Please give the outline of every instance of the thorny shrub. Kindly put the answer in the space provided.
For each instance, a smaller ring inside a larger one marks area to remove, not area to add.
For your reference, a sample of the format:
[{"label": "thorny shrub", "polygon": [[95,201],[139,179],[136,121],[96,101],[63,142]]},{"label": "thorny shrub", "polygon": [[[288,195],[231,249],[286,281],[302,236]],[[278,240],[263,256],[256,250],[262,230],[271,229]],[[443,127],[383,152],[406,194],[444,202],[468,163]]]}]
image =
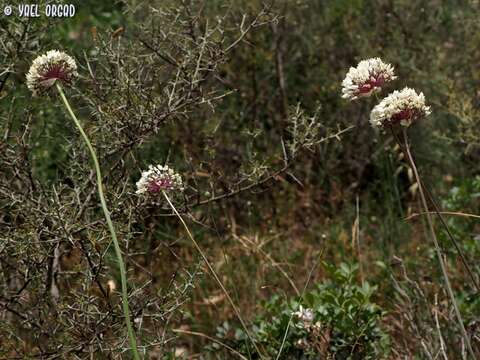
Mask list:
[{"label": "thorny shrub", "polygon": [[[241,193],[267,187],[295,161],[302,148],[311,149],[335,135],[341,129],[318,128],[316,116],[311,119],[297,107],[294,115],[285,119],[283,134],[278,134],[278,152],[263,157],[249,134],[240,134],[232,144],[217,137],[222,128],[233,128],[236,134],[235,118],[226,119],[217,115],[216,109],[227,96],[238,96],[236,89],[225,83],[222,70],[238,47],[245,47],[244,36],[278,21],[268,6],[253,14],[236,13],[227,8],[219,10],[216,17],[206,16],[202,5],[186,2],[170,6],[160,1],[130,8],[126,3],[122,9],[132,28],[108,33],[92,28],[83,50],[76,52],[79,79],[68,93],[85,124],[85,128],[98,154],[103,171],[106,195],[128,267],[130,306],[143,351],[168,352],[169,322],[181,316],[180,307],[187,301],[199,271],[195,263],[182,261],[179,247],[159,239],[158,222],[169,222],[172,213],[160,206],[144,202],[135,193],[135,181],[149,162],[178,164],[187,185],[179,209],[194,219],[192,210]],[[10,97],[13,88],[25,86],[24,74],[29,62],[55,40],[44,34],[56,20],[38,22],[2,20],[1,44],[7,49],[6,74],[0,85],[11,105],[2,115],[1,169],[0,173],[1,235],[0,253],[2,258],[0,271],[1,337],[0,356],[14,358],[30,356],[49,357],[71,354],[81,357],[90,354],[125,351],[124,332],[117,289],[119,278],[107,229],[99,211],[94,176],[88,155],[53,95],[45,99],[31,99],[26,90]],[[170,268],[160,267],[165,260],[173,263]]]}]

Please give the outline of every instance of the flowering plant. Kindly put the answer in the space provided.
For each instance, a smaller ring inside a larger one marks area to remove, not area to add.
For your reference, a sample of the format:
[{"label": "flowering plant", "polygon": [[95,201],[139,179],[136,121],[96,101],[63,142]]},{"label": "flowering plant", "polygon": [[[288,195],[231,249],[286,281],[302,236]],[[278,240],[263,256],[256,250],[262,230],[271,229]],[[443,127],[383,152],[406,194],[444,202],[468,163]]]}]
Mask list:
[{"label": "flowering plant", "polygon": [[136,342],[136,337],[130,317],[129,303],[128,300],[126,271],[121,249],[105,198],[103,187],[103,178],[97,156],[88,136],[85,132],[80,122],[73,111],[63,89],[63,85],[70,85],[74,77],[77,76],[77,67],[73,58],[66,54],[57,50],[52,50],[38,57],[34,60],[27,75],[27,85],[32,92],[34,96],[48,90],[55,85],[67,111],[80,133],[89,151],[93,162],[96,175],[97,185],[97,189],[100,200],[102,210],[110,232],[114,246],[121,279],[122,291],[122,307],[133,356],[135,360],[140,359]]},{"label": "flowering plant", "polygon": [[430,107],[425,105],[425,98],[423,93],[418,93],[413,89],[407,87],[399,91],[396,90],[385,98],[371,110],[370,122],[373,127],[383,127],[390,125],[400,124],[406,127],[410,126],[414,121],[429,115],[431,112]]},{"label": "flowering plant", "polygon": [[392,65],[385,63],[379,58],[374,58],[360,61],[356,67],[351,67],[342,83],[342,97],[346,99],[353,100],[363,97],[367,97],[380,90],[387,83],[396,79],[397,78],[394,74],[394,69]]},{"label": "flowering plant", "polygon": [[[389,355],[389,337],[379,324],[383,313],[382,309],[371,300],[376,288],[365,282],[359,286],[355,279],[358,267],[343,263],[338,267],[325,264],[330,279],[317,285],[315,289],[289,301],[275,294],[264,306],[265,313],[258,316],[253,326],[255,340],[264,347],[273,359],[280,354],[278,350],[282,348],[281,359],[291,359],[347,358],[351,354],[355,354],[353,359],[380,359]],[[217,330],[217,336],[246,355],[249,350],[244,333],[238,328],[233,339],[228,335],[232,333],[230,324],[225,323]]]},{"label": "flowering plant", "polygon": [[65,85],[70,85],[74,79],[74,78],[78,76],[76,62],[72,57],[63,52],[56,50],[51,50],[38,57],[33,61],[28,73],[26,76],[27,86],[32,92],[34,96],[38,95],[48,90],[57,82],[63,83]]}]

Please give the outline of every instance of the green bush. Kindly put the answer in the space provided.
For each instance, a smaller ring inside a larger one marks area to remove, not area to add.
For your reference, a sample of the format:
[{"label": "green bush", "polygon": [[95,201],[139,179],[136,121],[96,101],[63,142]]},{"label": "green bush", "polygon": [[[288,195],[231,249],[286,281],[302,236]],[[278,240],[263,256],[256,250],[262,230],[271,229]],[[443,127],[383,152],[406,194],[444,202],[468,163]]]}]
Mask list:
[{"label": "green bush", "polygon": [[[342,263],[338,268],[326,265],[331,279],[316,286],[314,290],[305,293],[303,297],[298,297],[288,301],[276,295],[263,305],[264,313],[255,320],[251,331],[256,342],[270,358],[276,358],[281,348],[281,359],[318,359],[319,357],[337,359],[375,359],[384,358],[389,353],[389,337],[379,324],[385,312],[370,299],[377,288],[366,282],[359,286],[355,281],[356,265],[349,265]],[[239,328],[234,328],[227,322],[217,329],[217,336],[234,348],[252,358],[259,358],[258,354],[253,353],[245,332]],[[214,350],[219,350],[220,346],[215,346]]]}]

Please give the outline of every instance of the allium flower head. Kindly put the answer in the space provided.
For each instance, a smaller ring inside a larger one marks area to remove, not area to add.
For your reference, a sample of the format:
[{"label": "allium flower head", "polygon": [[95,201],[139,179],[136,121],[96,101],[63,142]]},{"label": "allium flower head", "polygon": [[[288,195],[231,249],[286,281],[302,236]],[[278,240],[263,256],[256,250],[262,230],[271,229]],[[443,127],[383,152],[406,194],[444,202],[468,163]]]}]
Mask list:
[{"label": "allium flower head", "polygon": [[395,79],[394,70],[392,65],[384,63],[380,58],[373,58],[360,61],[357,67],[351,67],[342,83],[342,97],[351,100],[355,100],[361,97],[368,97],[375,91],[379,91],[384,84]]},{"label": "allium flower head", "polygon": [[423,93],[417,94],[415,90],[407,87],[399,91],[397,90],[390,94],[374,107],[370,116],[370,122],[373,127],[382,127],[399,123],[403,126],[409,126],[414,121],[430,114],[431,112],[430,107],[425,105],[425,98]]},{"label": "allium flower head", "polygon": [[50,50],[47,53],[36,58],[33,62],[26,77],[27,81],[27,85],[34,95],[36,95],[47,90],[54,85],[57,80],[65,84],[70,84],[77,75],[77,66],[74,59],[65,53],[57,50]]},{"label": "allium flower head", "polygon": [[173,171],[173,170],[166,165],[164,166],[158,165],[156,166],[150,165],[148,170],[142,172],[141,177],[136,184],[137,188],[136,194],[142,194],[157,195],[163,191],[172,192],[180,192],[184,190],[183,182],[181,176]]}]

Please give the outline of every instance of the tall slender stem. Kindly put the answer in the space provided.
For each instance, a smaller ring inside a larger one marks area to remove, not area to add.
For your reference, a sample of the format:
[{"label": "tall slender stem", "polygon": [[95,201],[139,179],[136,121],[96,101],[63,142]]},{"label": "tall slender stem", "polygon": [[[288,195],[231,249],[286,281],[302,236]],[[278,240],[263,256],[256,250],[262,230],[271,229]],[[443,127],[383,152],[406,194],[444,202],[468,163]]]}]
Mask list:
[{"label": "tall slender stem", "polygon": [[467,261],[466,257],[460,247],[458,243],[455,239],[451,231],[442,214],[442,212],[439,206],[436,202],[432,194],[425,185],[422,184],[424,190],[433,206],[434,206],[435,213],[439,218],[442,224],[446,231],[448,236],[455,248],[460,257],[461,261],[463,264],[468,274],[478,293],[480,293],[480,286],[473,273],[470,266]]},{"label": "tall slender stem", "polygon": [[75,115],[67,99],[59,82],[56,82],[56,86],[62,100],[68,112],[82,136],[88,148],[95,167],[98,191],[102,208],[113,242],[121,278],[122,300],[122,304],[124,316],[133,356],[135,360],[140,360],[140,356],[138,352],[135,333],[131,321],[128,300],[127,281],[125,265],[123,259],[122,254],[112,220],[111,219],[104,195],[102,177],[100,166],[94,149],[88,137],[84,131],[79,121]]},{"label": "tall slender stem", "polygon": [[[436,202],[432,194],[421,178],[421,183],[422,189],[426,194],[428,199],[434,207],[434,212],[439,218],[451,242],[454,246],[459,256],[461,261],[467,272],[471,280],[478,292],[480,292],[480,285],[476,279],[463,251],[458,243],[455,239],[449,227],[442,214],[446,212],[442,212],[439,206]],[[408,158],[406,151],[405,146],[399,138],[391,126],[390,128],[391,132],[398,144],[405,157]]]},{"label": "tall slender stem", "polygon": [[241,315],[239,310],[233,301],[228,292],[207,258],[203,251],[194,238],[184,220],[175,207],[166,193],[162,191],[163,195],[174,212],[181,222],[187,233],[192,242],[204,261],[212,275],[222,290],[233,309],[237,317],[241,323],[247,336],[251,342],[261,359],[263,359],[263,356],[256,344],[249,331]]},{"label": "tall slender stem", "polygon": [[468,350],[472,359],[475,359],[476,357],[471,346],[470,340],[466,331],[451,285],[445,263],[443,259],[441,249],[438,242],[433,224],[432,218],[427,203],[422,183],[415,163],[410,151],[406,129],[403,129],[404,146],[408,159],[418,185],[418,187],[422,204],[426,212],[427,220],[436,253],[441,269],[448,294],[450,298],[463,336]]}]

